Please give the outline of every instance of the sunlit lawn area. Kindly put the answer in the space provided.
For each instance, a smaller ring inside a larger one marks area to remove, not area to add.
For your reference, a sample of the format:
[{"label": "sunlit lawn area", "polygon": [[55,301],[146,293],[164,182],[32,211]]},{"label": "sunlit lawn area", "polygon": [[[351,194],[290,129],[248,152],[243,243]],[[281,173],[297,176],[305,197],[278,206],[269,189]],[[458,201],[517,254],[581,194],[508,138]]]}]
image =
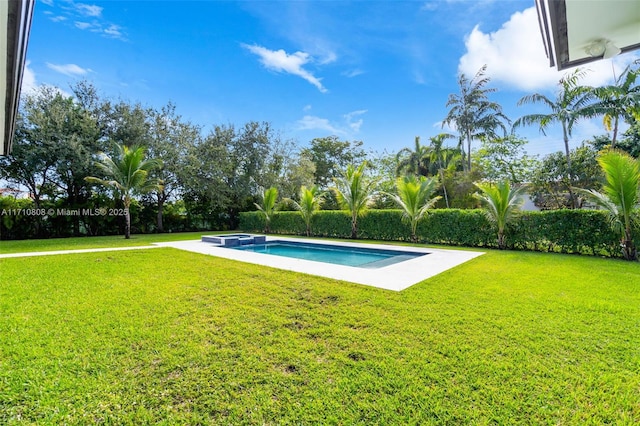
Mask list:
[{"label": "sunlit lawn area", "polygon": [[[149,245],[154,242],[165,241],[194,240],[200,239],[203,234],[202,232],[192,232],[188,233],[143,234],[133,234],[130,239],[124,239],[122,235],[94,237],[66,238],[58,238],[34,240],[0,241],[0,254],[41,251],[73,250],[80,249],[118,247],[128,247]],[[207,232],[207,234],[215,234],[220,232]]]},{"label": "sunlit lawn area", "polygon": [[51,424],[353,424],[632,424],[640,422],[640,265],[624,261],[552,254],[494,251],[399,293],[163,248],[159,249],[78,254],[0,260],[0,424],[28,423]]}]

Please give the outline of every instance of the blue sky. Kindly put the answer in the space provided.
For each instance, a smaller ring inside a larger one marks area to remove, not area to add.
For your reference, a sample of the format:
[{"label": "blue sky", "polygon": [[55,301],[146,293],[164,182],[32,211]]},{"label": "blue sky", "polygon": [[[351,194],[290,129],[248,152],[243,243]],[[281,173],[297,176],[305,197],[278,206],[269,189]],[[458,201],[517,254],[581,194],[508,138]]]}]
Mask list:
[{"label": "blue sky", "polygon": [[[516,107],[519,97],[535,92],[551,95],[561,74],[549,67],[539,32],[533,0],[332,1],[100,1],[38,0],[35,7],[23,87],[27,91],[40,84],[55,85],[68,92],[69,85],[81,78],[93,82],[103,96],[158,107],[172,101],[181,116],[209,130],[216,124],[242,124],[251,120],[268,121],[288,139],[295,139],[302,147],[315,137],[334,135],[350,140],[363,140],[366,150],[395,152],[412,144],[416,135],[424,141],[442,131],[440,123],[447,113],[447,95],[458,92],[457,77],[459,71],[471,76],[485,63],[494,88],[500,89],[492,98],[501,103],[506,114],[513,119],[533,111],[532,107]],[[585,84],[603,84],[611,81],[613,64],[619,71],[639,54],[629,53],[588,66],[592,70]],[[519,133],[529,139],[528,151],[542,154],[562,149],[560,129],[551,129],[545,138],[534,128]],[[599,120],[583,123],[575,132],[572,146],[577,146],[582,138],[605,132]]]}]

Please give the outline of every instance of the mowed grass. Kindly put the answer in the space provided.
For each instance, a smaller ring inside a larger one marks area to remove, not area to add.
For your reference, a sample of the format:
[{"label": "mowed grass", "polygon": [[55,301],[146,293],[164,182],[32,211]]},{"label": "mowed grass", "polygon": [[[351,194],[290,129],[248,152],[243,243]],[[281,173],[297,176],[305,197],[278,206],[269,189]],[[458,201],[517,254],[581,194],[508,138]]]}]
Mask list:
[{"label": "mowed grass", "polygon": [[494,251],[399,293],[164,248],[151,250],[93,253],[0,260],[0,424],[360,424],[364,425],[449,424],[635,424],[640,422],[640,265],[624,261],[550,254]]},{"label": "mowed grass", "polygon": [[116,236],[84,237],[60,238],[33,240],[0,241],[0,254],[4,254],[28,252],[70,250],[100,248],[123,247],[145,246],[157,242],[189,240],[199,240],[202,235],[210,235],[231,232],[208,232],[198,231],[200,232],[176,233],[150,234],[133,234],[130,239],[125,239],[122,235]]}]

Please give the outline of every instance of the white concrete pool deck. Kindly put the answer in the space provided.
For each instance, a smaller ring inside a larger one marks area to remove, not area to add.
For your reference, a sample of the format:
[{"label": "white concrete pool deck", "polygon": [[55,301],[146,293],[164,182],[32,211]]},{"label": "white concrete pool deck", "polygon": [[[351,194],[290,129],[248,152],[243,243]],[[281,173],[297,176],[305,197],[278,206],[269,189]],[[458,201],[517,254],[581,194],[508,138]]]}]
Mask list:
[{"label": "white concrete pool deck", "polygon": [[330,244],[347,247],[355,247],[376,248],[394,250],[404,250],[429,254],[377,269],[370,269],[338,265],[233,249],[219,247],[213,244],[199,241],[183,241],[154,243],[154,245],[173,248],[281,269],[314,275],[391,290],[400,291],[470,260],[485,253],[482,252],[398,246],[394,245],[357,243],[280,237],[268,237],[267,241],[278,240]]}]

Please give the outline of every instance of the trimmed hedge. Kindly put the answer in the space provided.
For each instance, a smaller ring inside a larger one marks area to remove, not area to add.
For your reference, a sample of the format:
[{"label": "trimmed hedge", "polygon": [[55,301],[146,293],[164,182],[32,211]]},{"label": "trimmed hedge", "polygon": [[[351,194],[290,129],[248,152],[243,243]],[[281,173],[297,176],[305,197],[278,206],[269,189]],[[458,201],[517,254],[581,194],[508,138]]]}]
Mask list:
[{"label": "trimmed hedge", "polygon": [[[540,212],[523,212],[506,228],[507,247],[511,249],[585,254],[612,257],[621,257],[618,235],[610,229],[606,212],[593,210],[556,210]],[[476,247],[497,248],[497,237],[495,227],[487,218],[483,210],[437,209],[432,211],[418,224],[417,233],[419,242],[424,243]],[[388,241],[410,241],[410,225],[402,220],[402,212],[398,210],[371,210],[358,221],[359,238]],[[351,233],[350,216],[344,211],[319,211],[312,219],[311,232],[314,237],[350,238]],[[276,234],[305,235],[305,224],[298,212],[276,212],[271,221],[271,232]],[[242,212],[240,216],[240,229],[246,232],[262,232],[264,228],[264,218],[260,212]],[[640,224],[634,223],[635,244],[640,247]]]}]

